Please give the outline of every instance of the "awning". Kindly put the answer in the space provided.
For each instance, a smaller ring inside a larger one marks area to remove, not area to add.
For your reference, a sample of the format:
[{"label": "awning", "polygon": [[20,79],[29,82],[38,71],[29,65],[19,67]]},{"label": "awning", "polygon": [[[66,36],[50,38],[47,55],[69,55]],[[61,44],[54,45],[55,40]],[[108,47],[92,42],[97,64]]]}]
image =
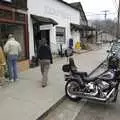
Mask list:
[{"label": "awning", "polygon": [[85,31],[92,31],[96,29],[87,25],[81,25],[70,23],[71,29],[71,30],[76,29],[74,30]]},{"label": "awning", "polygon": [[54,20],[50,18],[40,16],[32,15],[31,16],[33,19],[41,24],[50,24],[57,25],[58,23]]}]

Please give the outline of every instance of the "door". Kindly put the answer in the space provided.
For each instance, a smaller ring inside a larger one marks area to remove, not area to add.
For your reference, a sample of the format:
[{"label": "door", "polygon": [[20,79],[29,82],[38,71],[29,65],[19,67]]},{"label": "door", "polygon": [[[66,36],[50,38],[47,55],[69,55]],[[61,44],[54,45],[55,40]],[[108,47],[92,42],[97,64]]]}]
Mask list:
[{"label": "door", "polygon": [[35,55],[39,54],[36,52],[38,51],[41,40],[45,39],[47,42],[48,46],[50,46],[50,30],[41,30],[39,31],[38,31],[35,37],[33,38],[35,38],[34,43],[35,47],[34,45],[35,53]]},{"label": "door", "polygon": [[48,45],[50,46],[50,30],[41,30],[40,33],[40,40],[46,39],[44,40],[46,40]]}]

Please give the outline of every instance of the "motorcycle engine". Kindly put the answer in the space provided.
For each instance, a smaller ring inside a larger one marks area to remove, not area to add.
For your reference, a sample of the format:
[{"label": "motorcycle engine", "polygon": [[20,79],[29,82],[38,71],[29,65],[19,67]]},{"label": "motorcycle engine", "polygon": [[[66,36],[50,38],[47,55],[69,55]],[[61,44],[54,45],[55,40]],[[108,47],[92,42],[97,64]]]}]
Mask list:
[{"label": "motorcycle engine", "polygon": [[104,92],[110,88],[110,84],[105,81],[100,81],[98,85],[98,86],[100,89],[100,91],[104,91]]},{"label": "motorcycle engine", "polygon": [[91,82],[86,85],[86,91],[87,89],[86,93],[87,91],[86,95],[95,96],[98,94],[98,87],[93,83],[95,82]]}]

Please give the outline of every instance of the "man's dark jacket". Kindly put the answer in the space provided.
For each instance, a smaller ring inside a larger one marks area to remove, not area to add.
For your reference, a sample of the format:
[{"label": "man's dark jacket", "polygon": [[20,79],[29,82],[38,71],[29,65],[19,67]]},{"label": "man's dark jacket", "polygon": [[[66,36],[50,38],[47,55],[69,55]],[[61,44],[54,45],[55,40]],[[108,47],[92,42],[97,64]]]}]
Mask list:
[{"label": "man's dark jacket", "polygon": [[53,63],[51,51],[49,47],[50,46],[45,45],[43,46],[41,46],[38,51],[38,59],[42,60],[46,59],[44,60],[50,60],[51,65]]}]

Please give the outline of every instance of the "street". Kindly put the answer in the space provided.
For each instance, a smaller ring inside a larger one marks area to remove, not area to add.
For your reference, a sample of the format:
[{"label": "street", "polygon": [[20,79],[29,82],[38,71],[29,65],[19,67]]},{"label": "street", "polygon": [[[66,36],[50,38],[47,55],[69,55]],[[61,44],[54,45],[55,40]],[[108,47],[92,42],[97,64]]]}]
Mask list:
[{"label": "street", "polygon": [[[104,103],[92,101],[88,100],[90,101],[88,101],[84,99],[83,99],[78,102],[72,102],[71,100],[67,99],[62,102],[59,106],[54,109],[56,110],[51,111],[48,115],[44,120],[119,120],[120,116],[119,111],[120,113],[120,97],[118,94],[118,99],[116,103]],[[97,53],[104,53],[107,48],[105,47],[101,50],[97,51],[92,52],[92,55],[94,52]],[[91,53],[90,53],[86,55],[91,55]],[[102,55],[104,54],[101,54],[102,58],[103,57]],[[76,60],[77,62],[77,59]]]},{"label": "street", "polygon": [[91,101],[88,101],[83,107],[80,111],[76,118],[74,119],[77,120],[119,120],[120,118],[120,95],[118,95],[118,99],[116,103],[110,104],[104,104]]}]

